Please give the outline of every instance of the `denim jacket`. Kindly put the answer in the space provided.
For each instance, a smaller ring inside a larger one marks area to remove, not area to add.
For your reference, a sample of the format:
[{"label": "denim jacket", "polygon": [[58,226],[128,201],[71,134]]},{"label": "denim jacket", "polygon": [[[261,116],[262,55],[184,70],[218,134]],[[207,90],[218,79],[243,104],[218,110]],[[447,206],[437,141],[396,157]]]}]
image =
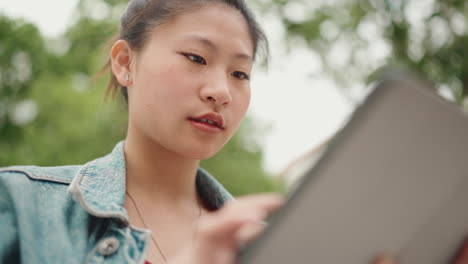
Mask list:
[{"label": "denim jacket", "polygon": [[[84,165],[53,167],[21,166],[4,168],[0,169],[0,263],[144,263],[150,239],[150,231],[131,226],[128,221],[128,216],[124,208],[126,171],[123,148],[124,142],[119,142],[110,154],[92,161]],[[232,197],[218,182],[203,169],[199,169],[196,178],[198,192],[204,203],[213,210],[218,209],[224,202]]]}]

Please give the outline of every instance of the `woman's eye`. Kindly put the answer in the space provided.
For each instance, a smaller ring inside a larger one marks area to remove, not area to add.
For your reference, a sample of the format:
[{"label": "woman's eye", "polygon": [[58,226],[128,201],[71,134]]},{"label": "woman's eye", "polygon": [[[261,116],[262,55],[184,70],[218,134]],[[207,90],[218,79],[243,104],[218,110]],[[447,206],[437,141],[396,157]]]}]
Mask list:
[{"label": "woman's eye", "polygon": [[236,71],[232,73],[232,76],[241,80],[250,80],[250,76],[247,74],[243,72],[237,71]]},{"label": "woman's eye", "polygon": [[206,65],[206,61],[203,57],[193,54],[191,54],[187,53],[183,55],[186,57],[187,57],[187,58],[195,63]]}]

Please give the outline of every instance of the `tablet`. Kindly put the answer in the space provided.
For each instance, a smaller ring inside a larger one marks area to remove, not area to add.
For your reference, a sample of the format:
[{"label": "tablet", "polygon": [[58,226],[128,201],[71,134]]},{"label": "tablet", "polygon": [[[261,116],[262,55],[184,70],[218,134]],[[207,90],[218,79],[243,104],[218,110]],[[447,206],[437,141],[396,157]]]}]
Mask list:
[{"label": "tablet", "polygon": [[354,113],[347,124],[337,135],[316,165],[306,172],[300,185],[291,195],[284,206],[269,219],[269,224],[264,233],[240,253],[240,263],[247,264],[303,263],[326,264],[368,264],[378,253],[385,252],[394,255],[400,264],[433,264],[450,263],[468,233],[468,142],[468,118],[459,108],[439,97],[428,84],[409,79],[395,78],[381,82]]}]

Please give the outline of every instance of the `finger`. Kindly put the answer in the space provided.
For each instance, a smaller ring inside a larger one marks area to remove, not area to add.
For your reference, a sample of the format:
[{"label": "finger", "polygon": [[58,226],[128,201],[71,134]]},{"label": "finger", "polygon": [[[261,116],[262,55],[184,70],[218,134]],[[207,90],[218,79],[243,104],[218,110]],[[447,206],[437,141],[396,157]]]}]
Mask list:
[{"label": "finger", "polygon": [[247,224],[258,223],[262,221],[267,214],[282,204],[282,199],[277,195],[257,195],[255,196],[243,197],[236,201],[229,202],[218,211],[206,215],[200,220],[198,229],[196,242],[193,248],[200,259],[206,258],[209,254],[211,261],[205,263],[233,263],[238,251],[239,245],[238,240],[236,236],[241,227]]},{"label": "finger", "polygon": [[205,236],[234,237],[237,232],[240,228],[242,226],[249,223],[255,223],[257,224],[265,218],[269,214],[283,204],[283,200],[278,195],[266,194],[254,195],[242,197],[237,200],[227,202],[225,206],[215,213],[210,215],[203,223],[200,223],[200,230]]},{"label": "finger", "polygon": [[252,241],[257,238],[259,234],[263,232],[267,225],[265,222],[261,221],[260,222],[250,223],[245,224],[242,226],[240,228],[236,235],[236,241],[237,239],[239,245],[243,245]]},{"label": "finger", "polygon": [[391,256],[384,254],[379,256],[371,263],[374,264],[397,264],[397,262]]},{"label": "finger", "polygon": [[468,264],[468,239],[463,245],[459,251],[457,255],[453,264]]},{"label": "finger", "polygon": [[284,204],[284,198],[277,194],[269,193],[264,194],[259,194],[243,196],[239,197],[235,200],[228,201],[226,204],[227,207],[234,205],[239,206],[242,208],[247,207],[254,207],[266,212],[269,214],[275,210],[279,207]]}]

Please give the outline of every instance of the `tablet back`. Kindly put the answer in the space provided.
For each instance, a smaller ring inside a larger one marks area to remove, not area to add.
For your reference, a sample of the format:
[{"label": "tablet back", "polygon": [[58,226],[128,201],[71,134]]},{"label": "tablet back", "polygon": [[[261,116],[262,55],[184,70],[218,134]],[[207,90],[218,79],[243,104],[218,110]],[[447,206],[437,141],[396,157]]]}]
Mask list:
[{"label": "tablet back", "polygon": [[303,181],[284,206],[270,220],[270,224],[264,233],[240,254],[240,263],[248,264],[303,263],[330,264],[350,263],[361,264],[369,263],[379,252],[387,252],[396,256],[400,264],[433,264],[448,263],[468,233],[468,157],[468,118],[458,108],[442,99],[431,90],[420,83],[408,80],[393,80],[381,83],[355,112],[350,121],[337,136],[317,165],[308,172]]}]

